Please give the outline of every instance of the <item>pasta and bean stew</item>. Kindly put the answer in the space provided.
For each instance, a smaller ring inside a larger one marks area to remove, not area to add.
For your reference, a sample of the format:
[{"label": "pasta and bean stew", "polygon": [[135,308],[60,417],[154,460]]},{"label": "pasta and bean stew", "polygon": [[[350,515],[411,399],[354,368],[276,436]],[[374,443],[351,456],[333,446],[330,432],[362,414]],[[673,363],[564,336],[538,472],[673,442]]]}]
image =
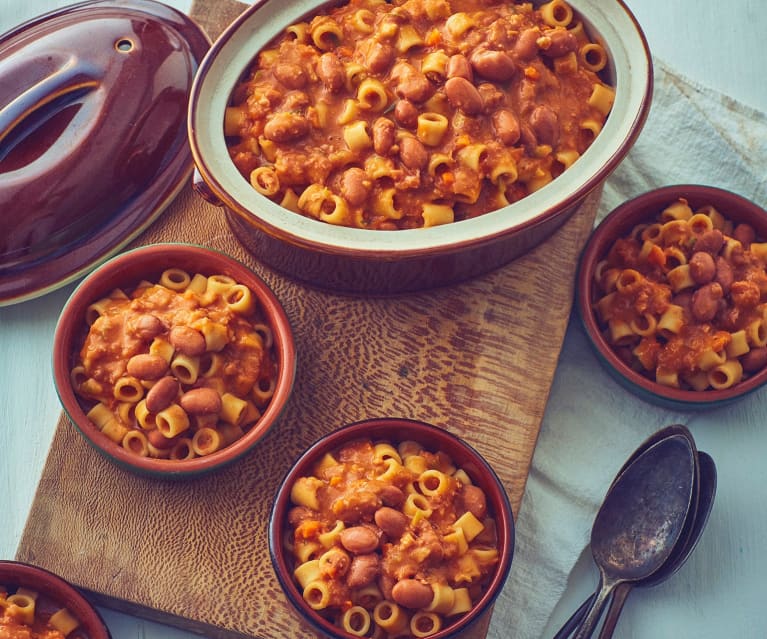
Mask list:
[{"label": "pasta and bean stew", "polygon": [[0,584],[0,639],[87,639],[86,635],[79,629],[80,623],[67,608],[58,605],[47,597],[32,589],[23,587],[17,588]]},{"label": "pasta and bean stew", "polygon": [[87,406],[87,416],[104,435],[133,454],[161,459],[182,460],[208,455],[238,440],[256,422],[274,394],[277,372],[272,329],[266,322],[253,291],[224,274],[196,275],[173,267],[161,273],[157,282],[141,281],[130,293],[119,288],[87,309],[85,336],[71,372],[72,387]]},{"label": "pasta and bean stew", "polygon": [[600,132],[612,107],[615,91],[600,76],[609,63],[607,51],[584,30],[583,23],[564,0],[553,0],[536,8],[532,3],[485,0],[355,0],[292,25],[264,49],[234,91],[225,115],[224,130],[231,159],[253,188],[286,208],[323,222],[357,228],[393,230],[428,227],[479,216],[514,202],[543,187],[577,161]]},{"label": "pasta and bean stew", "polygon": [[728,219],[727,212],[708,205],[693,210],[686,199],[672,201],[648,223],[636,225],[628,235],[615,241],[606,257],[598,263],[594,274],[595,292],[593,307],[606,339],[625,362],[647,378],[670,387],[696,391],[729,388],[762,369],[767,363],[767,242],[757,238],[753,226]]},{"label": "pasta and bean stew", "polygon": [[291,488],[292,509],[288,513],[289,529],[284,542],[295,562],[294,577],[309,606],[351,635],[378,637],[426,637],[441,630],[472,608],[495,571],[499,557],[495,521],[482,488],[474,484],[468,474],[441,451],[431,452],[414,441],[398,442],[359,440],[326,455],[316,464],[311,475],[300,477]]}]

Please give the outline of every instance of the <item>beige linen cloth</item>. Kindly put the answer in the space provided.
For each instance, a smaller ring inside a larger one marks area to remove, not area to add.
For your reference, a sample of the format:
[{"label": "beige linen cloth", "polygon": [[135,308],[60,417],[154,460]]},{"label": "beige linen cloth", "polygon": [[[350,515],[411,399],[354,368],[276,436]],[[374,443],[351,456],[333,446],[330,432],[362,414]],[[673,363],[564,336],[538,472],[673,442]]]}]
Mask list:
[{"label": "beige linen cloth", "polygon": [[[696,415],[659,409],[630,395],[608,376],[592,354],[576,317],[571,317],[517,523],[517,543],[511,576],[495,607],[489,639],[539,639],[567,585],[569,573],[588,544],[594,516],[614,475],[631,452],[649,435],[669,423],[684,423],[704,434],[707,420],[713,429],[722,418],[718,410]],[[677,75],[660,61],[655,60],[655,90],[647,124],[634,147],[606,184],[597,222],[623,201],[657,187],[674,184],[706,184],[731,190],[767,208],[767,115],[744,106],[719,93],[697,85]],[[767,401],[767,389],[761,390],[729,409],[729,419],[756,420],[755,403]]]}]

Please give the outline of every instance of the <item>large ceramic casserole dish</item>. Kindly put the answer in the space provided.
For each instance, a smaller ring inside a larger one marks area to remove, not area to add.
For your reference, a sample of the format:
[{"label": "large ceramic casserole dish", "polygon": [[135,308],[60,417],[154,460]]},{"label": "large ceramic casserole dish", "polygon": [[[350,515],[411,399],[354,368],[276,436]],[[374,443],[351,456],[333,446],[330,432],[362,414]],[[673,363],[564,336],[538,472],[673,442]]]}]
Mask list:
[{"label": "large ceramic casserole dish", "polygon": [[324,288],[356,292],[393,293],[449,284],[472,277],[507,263],[552,234],[593,190],[611,173],[631,147],[643,125],[649,109],[652,86],[651,58],[644,35],[629,9],[620,1],[605,4],[594,0],[574,0],[570,3],[593,38],[603,45],[610,60],[604,75],[616,90],[615,101],[605,126],[585,153],[550,184],[512,204],[477,217],[436,227],[388,232],[336,226],[298,215],[257,193],[236,168],[229,156],[223,129],[224,115],[231,93],[257,53],[288,26],[316,13],[326,6],[316,0],[282,3],[266,0],[250,7],[223,33],[204,60],[195,81],[190,102],[189,135],[198,173],[196,186],[206,199],[223,206],[235,235],[258,259],[287,275]]}]

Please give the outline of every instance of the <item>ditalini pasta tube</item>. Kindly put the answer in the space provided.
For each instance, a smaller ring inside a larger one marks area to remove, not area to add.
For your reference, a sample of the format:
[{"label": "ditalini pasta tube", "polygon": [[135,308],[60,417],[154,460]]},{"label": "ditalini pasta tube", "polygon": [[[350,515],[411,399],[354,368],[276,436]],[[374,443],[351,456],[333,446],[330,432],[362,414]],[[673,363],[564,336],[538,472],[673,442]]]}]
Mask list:
[{"label": "ditalini pasta tube", "polygon": [[406,633],[423,638],[435,633],[472,608],[473,600],[496,568],[499,556],[493,514],[488,510],[485,492],[471,481],[470,473],[440,451],[431,451],[412,441],[401,442],[361,440],[328,453],[314,465],[313,474],[298,477],[292,485],[290,494],[293,507],[288,516],[289,528],[285,546],[294,560],[294,577],[308,606],[352,635],[393,638]]},{"label": "ditalini pasta tube", "polygon": [[70,375],[75,392],[79,395],[90,420],[105,435],[135,455],[177,460],[209,455],[236,441],[256,423],[274,394],[278,374],[272,329],[268,325],[252,291],[227,275],[191,273],[176,267],[158,273],[156,282],[141,281],[131,290],[117,290],[89,306],[86,319],[88,331]]},{"label": "ditalini pasta tube", "polygon": [[731,388],[767,365],[767,255],[751,226],[731,220],[729,211],[720,211],[710,204],[694,207],[683,197],[664,206],[616,240],[601,260],[594,275],[593,310],[611,345],[635,370],[662,385],[699,392]]},{"label": "ditalini pasta tube", "polygon": [[322,222],[373,230],[389,230],[431,227],[478,216],[514,202],[547,185],[574,164],[600,133],[615,101],[615,89],[607,83],[609,53],[565,0],[552,0],[533,10],[529,3],[461,0],[407,0],[397,3],[361,0],[324,10],[289,27],[260,51],[231,94],[222,125],[232,162],[257,192],[290,210]]}]

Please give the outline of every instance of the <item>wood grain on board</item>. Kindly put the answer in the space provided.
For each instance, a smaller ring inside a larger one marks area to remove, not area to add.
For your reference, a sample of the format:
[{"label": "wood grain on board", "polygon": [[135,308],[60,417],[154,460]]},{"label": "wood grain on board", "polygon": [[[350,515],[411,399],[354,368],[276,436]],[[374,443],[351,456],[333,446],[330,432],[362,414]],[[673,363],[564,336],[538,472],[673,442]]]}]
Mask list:
[{"label": "wood grain on board", "polygon": [[[99,604],[214,637],[299,638],[310,634],[291,610],[272,571],[267,544],[267,522],[274,493],[292,461],[316,438],[345,423],[376,416],[409,417],[429,422],[459,434],[482,453],[503,480],[515,513],[519,508],[571,306],[575,263],[594,221],[600,194],[593,193],[563,227],[537,248],[496,272],[453,287],[396,297],[373,299],[331,294],[303,286],[265,268],[243,250],[227,225],[223,211],[201,200],[188,186],[161,217],[134,245],[165,241],[188,241],[221,250],[250,265],[271,285],[284,305],[295,332],[299,366],[292,397],[283,418],[253,453],[222,472],[185,482],[163,482],[129,474],[104,459],[85,443],[63,414],[60,418],[16,558],[42,566],[80,586]],[[195,3],[191,13],[213,38],[245,7],[230,0]],[[466,635],[472,639],[485,637],[489,614]]]}]

